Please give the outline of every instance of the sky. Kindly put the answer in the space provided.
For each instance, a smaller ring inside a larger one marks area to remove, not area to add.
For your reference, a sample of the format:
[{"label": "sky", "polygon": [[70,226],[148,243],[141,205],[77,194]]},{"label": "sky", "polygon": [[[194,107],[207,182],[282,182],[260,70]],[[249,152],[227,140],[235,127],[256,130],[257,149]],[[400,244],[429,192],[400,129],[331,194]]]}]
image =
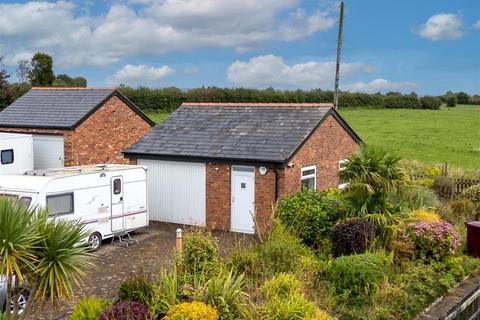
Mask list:
[{"label": "sky", "polygon": [[[121,85],[161,87],[172,86],[187,88],[206,86],[293,89],[333,89],[338,27],[339,2],[335,0],[153,0],[19,1],[0,0],[0,52],[7,70],[14,74],[19,59],[30,59],[35,52],[40,51],[53,55],[55,73],[87,77],[89,88]],[[362,92],[414,91],[423,95],[444,93],[448,90],[480,94],[480,0],[346,0],[340,85],[343,90]]]}]

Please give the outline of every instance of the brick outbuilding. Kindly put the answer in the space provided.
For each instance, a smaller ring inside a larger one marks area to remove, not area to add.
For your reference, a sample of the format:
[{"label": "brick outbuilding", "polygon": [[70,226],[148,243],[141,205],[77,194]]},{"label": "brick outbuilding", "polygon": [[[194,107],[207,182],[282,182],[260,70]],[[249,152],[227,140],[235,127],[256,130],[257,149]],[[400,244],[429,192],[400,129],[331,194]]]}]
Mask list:
[{"label": "brick outbuilding", "polygon": [[34,147],[34,167],[37,169],[55,167],[83,165],[105,163],[129,163],[128,159],[124,158],[122,152],[139,139],[153,127],[154,123],[130,101],[118,91],[112,88],[55,88],[35,87],[5,109],[0,114],[0,131],[32,134]]},{"label": "brick outbuilding", "polygon": [[199,225],[240,232],[252,233],[266,225],[270,219],[272,208],[278,198],[308,188],[319,190],[341,186],[339,175],[343,161],[351,155],[362,141],[329,103],[294,104],[262,103],[256,104],[234,103],[184,103],[180,108],[131,147],[124,152],[125,156],[148,167],[150,219],[185,224]]}]

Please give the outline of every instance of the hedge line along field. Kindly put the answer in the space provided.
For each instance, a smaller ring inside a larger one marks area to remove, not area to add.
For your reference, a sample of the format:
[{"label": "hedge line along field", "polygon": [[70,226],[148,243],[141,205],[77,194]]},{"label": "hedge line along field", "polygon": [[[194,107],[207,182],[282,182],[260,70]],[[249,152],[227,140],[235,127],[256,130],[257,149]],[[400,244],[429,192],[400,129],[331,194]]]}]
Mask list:
[{"label": "hedge line along field", "polygon": [[451,166],[468,170],[480,170],[480,106],[462,105],[450,109],[443,107],[439,110],[384,109],[371,109],[339,110],[341,114],[366,143],[391,149],[404,159],[411,160],[417,160],[427,164],[438,164],[447,163]]},{"label": "hedge line along field", "polygon": [[[458,106],[450,109],[443,107],[439,110],[399,109],[339,109],[340,113],[367,144],[381,146],[391,149],[404,159],[411,160],[417,160],[426,164],[440,164],[447,163],[451,166],[468,170],[480,170],[480,106]],[[169,113],[161,112],[147,113],[157,123],[168,117]]]}]

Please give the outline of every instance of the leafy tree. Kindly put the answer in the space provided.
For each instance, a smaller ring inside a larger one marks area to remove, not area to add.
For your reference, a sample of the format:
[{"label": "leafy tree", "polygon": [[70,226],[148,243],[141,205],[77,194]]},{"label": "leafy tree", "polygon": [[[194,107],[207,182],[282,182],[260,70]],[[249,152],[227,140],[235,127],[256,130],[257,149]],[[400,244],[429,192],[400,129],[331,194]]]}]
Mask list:
[{"label": "leafy tree", "polygon": [[33,86],[48,86],[52,85],[53,81],[55,80],[55,76],[53,70],[53,61],[51,56],[45,53],[38,52],[32,57],[31,64],[31,69],[29,73],[28,78]]},{"label": "leafy tree", "polygon": [[17,64],[16,75],[19,82],[23,84],[23,83],[27,83],[28,81],[29,74],[31,70],[31,66],[29,61],[25,59],[20,59]]},{"label": "leafy tree", "polygon": [[445,100],[446,104],[449,108],[458,106],[457,105],[457,96],[454,94],[448,94],[445,96]]},{"label": "leafy tree", "polygon": [[[7,301],[14,301],[13,313],[10,308],[6,308],[6,320],[28,319],[34,303],[49,298],[54,304],[63,299],[69,300],[73,294],[73,287],[79,284],[86,274],[85,270],[91,267],[89,248],[85,245],[78,245],[79,242],[87,237],[82,225],[76,222],[63,220],[48,219],[48,212],[44,210],[35,211],[29,209],[17,201],[4,197],[0,197],[0,250],[1,274],[5,274],[7,281]],[[23,312],[19,314],[17,299],[22,284],[30,290],[30,296]]]},{"label": "leafy tree", "polygon": [[69,76],[65,74],[60,74],[59,76],[58,74],[53,84],[53,86],[58,87],[86,87],[87,85],[87,81],[85,78],[81,77],[72,78]]},{"label": "leafy tree", "polygon": [[458,92],[456,95],[458,104],[469,104],[470,102],[470,97],[467,93],[463,92]]},{"label": "leafy tree", "polygon": [[8,105],[8,79],[10,76],[7,72],[7,71],[1,68],[5,65],[3,65],[3,57],[0,57],[0,110],[4,108],[4,107]]}]

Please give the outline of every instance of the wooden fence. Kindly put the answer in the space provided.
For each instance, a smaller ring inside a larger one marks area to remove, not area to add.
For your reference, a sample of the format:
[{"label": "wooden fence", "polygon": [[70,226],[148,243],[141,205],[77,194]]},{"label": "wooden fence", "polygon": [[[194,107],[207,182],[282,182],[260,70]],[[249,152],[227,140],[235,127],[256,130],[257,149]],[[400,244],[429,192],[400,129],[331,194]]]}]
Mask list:
[{"label": "wooden fence", "polygon": [[[452,178],[444,176],[439,176],[438,179],[442,179],[441,183],[438,184],[437,191],[441,197],[446,198],[451,198],[457,196],[461,194],[468,188],[475,185],[480,185],[480,180],[475,179],[461,178]],[[414,175],[410,177],[412,180],[431,179],[431,178],[421,175]]]}]

